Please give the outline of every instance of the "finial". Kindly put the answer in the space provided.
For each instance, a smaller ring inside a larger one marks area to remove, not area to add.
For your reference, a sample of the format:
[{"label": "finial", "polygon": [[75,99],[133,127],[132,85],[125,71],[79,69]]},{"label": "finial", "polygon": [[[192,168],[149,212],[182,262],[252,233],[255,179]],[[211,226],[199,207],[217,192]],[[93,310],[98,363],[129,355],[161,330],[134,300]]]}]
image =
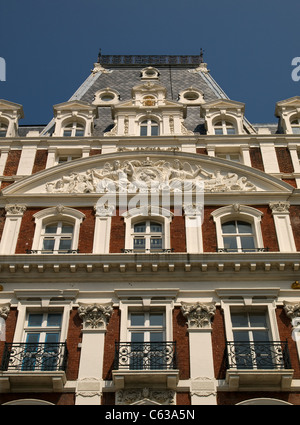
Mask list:
[{"label": "finial", "polygon": [[203,63],[203,52],[204,54],[202,47],[200,50],[200,63]]},{"label": "finial", "polygon": [[101,55],[101,47],[99,50],[97,63],[100,63]]}]

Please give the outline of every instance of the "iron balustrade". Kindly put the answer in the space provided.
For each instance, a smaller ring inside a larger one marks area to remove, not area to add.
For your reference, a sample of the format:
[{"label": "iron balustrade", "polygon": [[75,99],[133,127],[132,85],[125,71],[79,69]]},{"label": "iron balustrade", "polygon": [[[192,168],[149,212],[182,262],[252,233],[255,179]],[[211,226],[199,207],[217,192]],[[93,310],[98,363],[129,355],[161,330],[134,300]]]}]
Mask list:
[{"label": "iron balustrade", "polygon": [[117,370],[123,369],[128,370],[169,370],[176,369],[176,342],[116,342],[115,345],[115,354],[114,369]]},{"label": "iron balustrade", "polygon": [[268,252],[269,250],[269,248],[267,247],[265,248],[217,248],[217,252],[227,252],[225,253],[240,252],[250,253],[257,252]]},{"label": "iron balustrade", "polygon": [[227,347],[225,353],[225,358],[227,369],[291,369],[291,364],[287,342],[253,342],[236,341],[232,342],[227,342]]},{"label": "iron balustrade", "polygon": [[60,371],[58,370],[65,371],[66,370],[68,354],[66,343],[5,343],[4,351],[2,360],[1,369],[3,371]]},{"label": "iron balustrade", "polygon": [[141,253],[152,253],[150,254],[157,253],[172,253],[174,250],[174,248],[170,248],[168,249],[140,249],[142,250],[134,249],[121,249],[122,253],[136,253],[134,254]]},{"label": "iron balustrade", "polygon": [[29,254],[75,254],[79,253],[79,250],[77,249],[70,249],[62,250],[64,249],[58,250],[38,250],[26,249],[26,253]]}]

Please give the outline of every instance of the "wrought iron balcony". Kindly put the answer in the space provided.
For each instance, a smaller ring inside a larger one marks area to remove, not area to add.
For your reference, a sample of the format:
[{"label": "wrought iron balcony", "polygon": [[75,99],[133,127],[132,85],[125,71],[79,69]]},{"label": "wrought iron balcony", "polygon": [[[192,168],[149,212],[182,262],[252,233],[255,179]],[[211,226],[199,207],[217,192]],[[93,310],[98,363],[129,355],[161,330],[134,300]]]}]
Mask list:
[{"label": "wrought iron balcony", "polygon": [[146,371],[155,370],[171,370],[176,369],[176,342],[147,342],[143,343],[135,342],[115,342],[115,351],[114,370],[142,370]]},{"label": "wrought iron balcony", "polygon": [[130,249],[122,249],[121,251],[124,253],[144,253],[149,253],[153,254],[160,253],[172,253],[174,250],[174,248],[171,248],[167,249]]},{"label": "wrought iron balcony", "polygon": [[63,250],[65,249],[57,250],[37,250],[27,249],[26,252],[28,254],[75,254],[79,253],[79,250],[77,249],[69,249]]},{"label": "wrought iron balcony", "polygon": [[25,371],[43,371],[47,372],[58,371],[65,371],[66,369],[68,353],[66,343],[5,343],[5,346],[2,360],[1,369],[3,371],[16,371],[20,372]]},{"label": "wrought iron balcony", "polygon": [[235,341],[233,342],[227,342],[227,347],[225,355],[225,358],[227,369],[235,369],[239,370],[243,369],[265,369],[274,370],[291,369],[291,364],[287,342],[245,342]]},{"label": "wrought iron balcony", "polygon": [[217,252],[236,253],[236,252],[241,253],[239,252],[247,253],[264,252],[268,252],[269,250],[269,248],[267,247],[265,248],[217,248]]}]

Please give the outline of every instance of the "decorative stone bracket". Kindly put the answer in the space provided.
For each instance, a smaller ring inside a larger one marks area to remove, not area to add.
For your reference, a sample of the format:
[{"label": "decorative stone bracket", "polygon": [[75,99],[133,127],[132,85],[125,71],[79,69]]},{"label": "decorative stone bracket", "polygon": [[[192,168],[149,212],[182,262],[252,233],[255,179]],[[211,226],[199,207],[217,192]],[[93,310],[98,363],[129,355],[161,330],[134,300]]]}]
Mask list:
[{"label": "decorative stone bracket", "polygon": [[187,319],[188,323],[188,327],[191,329],[202,328],[206,328],[211,329],[211,322],[215,314],[216,308],[214,303],[204,304],[198,302],[190,305],[182,303],[181,309],[183,314]]},{"label": "decorative stone bracket", "polygon": [[81,304],[78,311],[80,317],[83,321],[83,329],[105,330],[113,310],[112,304],[105,305],[93,304],[84,305],[86,304]]}]

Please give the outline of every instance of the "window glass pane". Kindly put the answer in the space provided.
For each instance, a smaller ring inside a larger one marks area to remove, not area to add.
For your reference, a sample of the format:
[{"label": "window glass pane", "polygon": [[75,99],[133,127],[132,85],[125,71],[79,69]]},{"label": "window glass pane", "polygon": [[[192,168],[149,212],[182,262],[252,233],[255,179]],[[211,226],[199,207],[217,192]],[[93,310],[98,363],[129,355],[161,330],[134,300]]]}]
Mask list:
[{"label": "window glass pane", "polygon": [[150,332],[150,342],[162,342],[163,340],[163,332]]},{"label": "window glass pane", "polygon": [[140,129],[140,135],[143,136],[147,136],[147,126],[141,126]]},{"label": "window glass pane", "polygon": [[67,233],[72,234],[73,232],[73,226],[71,225],[63,224],[62,227],[62,233],[66,234]]},{"label": "window glass pane", "polygon": [[43,242],[43,250],[51,250],[51,252],[54,248],[54,243],[55,243],[54,239],[44,239]]},{"label": "window glass pane", "polygon": [[241,233],[252,233],[252,225],[249,223],[245,222],[237,221],[238,232]]},{"label": "window glass pane", "polygon": [[160,238],[151,238],[150,241],[150,248],[153,249],[162,249],[162,239]]},{"label": "window glass pane", "polygon": [[57,224],[55,223],[56,224],[51,224],[46,226],[45,229],[45,233],[50,234],[56,233],[57,231]]},{"label": "window glass pane", "polygon": [[131,313],[131,325],[134,326],[144,326],[144,314],[140,313]]},{"label": "window glass pane", "polygon": [[139,224],[135,224],[134,227],[134,232],[136,233],[141,232],[145,232],[146,230],[146,224],[144,223],[137,223]]},{"label": "window glass pane", "polygon": [[162,232],[162,225],[158,223],[153,223],[153,221],[150,225],[150,231],[153,232]]},{"label": "window glass pane", "polygon": [[145,239],[141,238],[135,238],[134,241],[134,249],[145,249]]},{"label": "window glass pane", "polygon": [[238,162],[240,161],[240,156],[237,154],[230,154],[229,156],[230,160]]},{"label": "window glass pane", "polygon": [[[59,342],[59,333],[47,333],[46,335],[45,342],[48,343],[55,343]],[[47,350],[47,347],[46,348]]]},{"label": "window glass pane", "polygon": [[59,326],[61,325],[62,315],[59,313],[51,313],[49,314],[48,315],[47,326]]},{"label": "window glass pane", "polygon": [[58,162],[59,163],[63,163],[68,161],[68,157],[59,157]]},{"label": "window glass pane", "polygon": [[28,319],[28,326],[41,326],[42,324],[43,318],[43,314],[29,314]]},{"label": "window glass pane", "polygon": [[241,237],[241,246],[244,251],[249,250],[254,250],[255,248],[254,242],[254,238],[250,236],[245,236]]},{"label": "window glass pane", "polygon": [[164,317],[163,313],[150,313],[150,326],[163,326],[163,317]]},{"label": "window glass pane", "polygon": [[263,327],[267,328],[267,322],[265,313],[253,313],[249,315],[251,327]]},{"label": "window glass pane", "polygon": [[228,221],[230,222],[223,223],[222,226],[222,232],[225,233],[236,233],[236,222],[234,221]]},{"label": "window glass pane", "polygon": [[234,341],[247,342],[249,342],[249,335],[248,331],[233,331],[233,333]]},{"label": "window glass pane", "polygon": [[64,137],[71,137],[71,130],[64,130]]},{"label": "window glass pane", "polygon": [[253,331],[253,338],[254,342],[268,342],[269,340],[269,336],[267,331]]},{"label": "window glass pane", "polygon": [[292,130],[293,134],[300,134],[300,127],[293,127]]},{"label": "window glass pane", "polygon": [[[28,343],[32,344],[37,343],[39,342],[40,334],[38,333],[29,333],[27,334],[26,343]],[[27,351],[30,351],[30,347],[27,347]]]},{"label": "window glass pane", "polygon": [[140,343],[144,342],[144,333],[140,332],[139,333],[135,332],[134,331],[131,335],[131,342],[140,342]]},{"label": "window glass pane", "polygon": [[221,128],[215,128],[215,134],[218,135],[223,135],[223,129]]},{"label": "window glass pane", "polygon": [[237,242],[236,237],[224,237],[223,239],[224,249],[237,250]]},{"label": "window glass pane", "polygon": [[232,135],[235,134],[235,129],[231,127],[227,127],[227,133],[228,135]]},{"label": "window glass pane", "polygon": [[158,126],[156,125],[152,125],[151,128],[151,136],[157,136],[159,132],[158,131]]},{"label": "window glass pane", "polygon": [[84,130],[78,129],[77,128],[75,135],[75,136],[80,137],[84,136]]},{"label": "window glass pane", "polygon": [[233,313],[231,314],[232,326],[235,327],[248,327],[248,317],[247,313]]},{"label": "window glass pane", "polygon": [[7,134],[6,130],[0,130],[0,137],[6,137],[6,132]]},{"label": "window glass pane", "polygon": [[66,239],[62,238],[61,240],[60,238],[59,249],[60,250],[67,250],[71,249],[71,245],[72,241],[71,239]]}]

